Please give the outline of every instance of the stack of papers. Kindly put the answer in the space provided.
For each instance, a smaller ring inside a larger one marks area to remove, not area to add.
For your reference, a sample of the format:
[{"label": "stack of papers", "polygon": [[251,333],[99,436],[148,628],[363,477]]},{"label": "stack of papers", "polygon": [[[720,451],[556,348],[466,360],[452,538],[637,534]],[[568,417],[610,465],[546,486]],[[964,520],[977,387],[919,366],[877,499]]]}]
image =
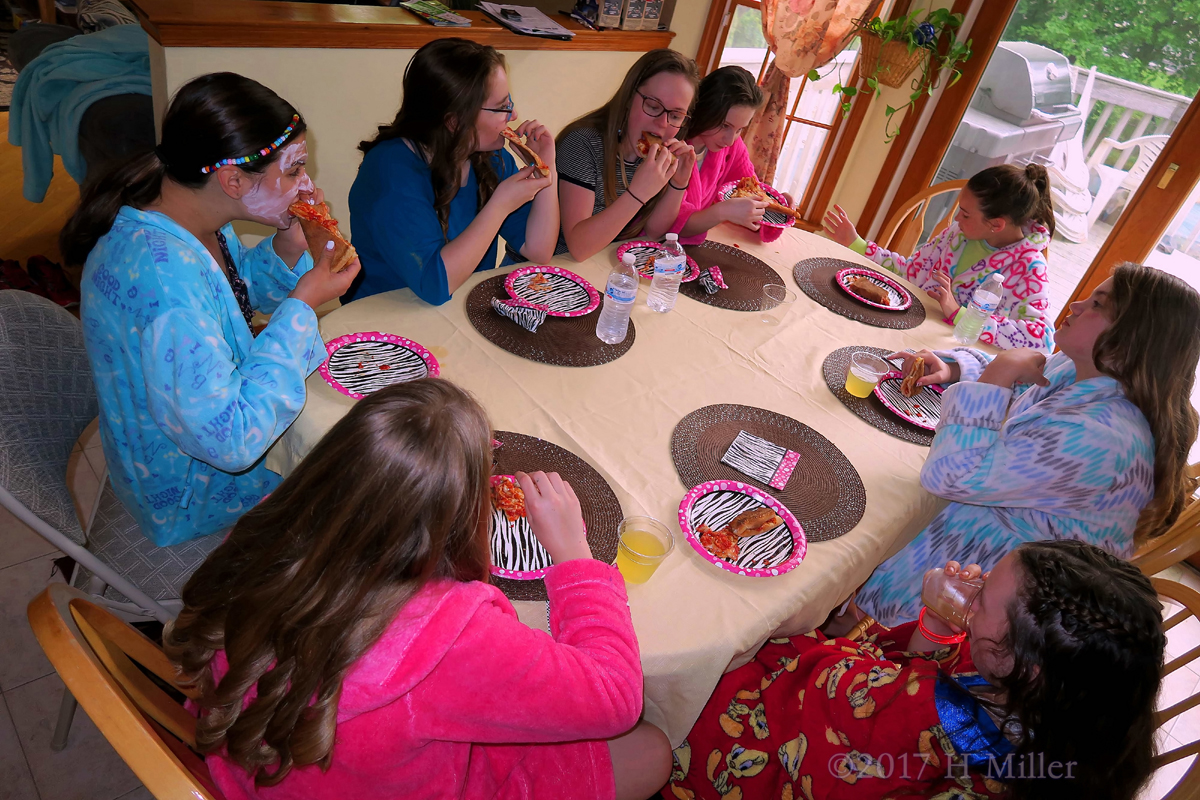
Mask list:
[{"label": "stack of papers", "polygon": [[574,33],[551,19],[544,13],[535,7],[510,5],[487,2],[480,2],[478,6],[480,10],[514,32],[521,34],[569,40],[574,37]]},{"label": "stack of papers", "polygon": [[468,18],[453,13],[443,4],[434,0],[408,0],[399,4],[403,8],[417,15],[436,26],[443,27],[467,27],[471,24]]}]

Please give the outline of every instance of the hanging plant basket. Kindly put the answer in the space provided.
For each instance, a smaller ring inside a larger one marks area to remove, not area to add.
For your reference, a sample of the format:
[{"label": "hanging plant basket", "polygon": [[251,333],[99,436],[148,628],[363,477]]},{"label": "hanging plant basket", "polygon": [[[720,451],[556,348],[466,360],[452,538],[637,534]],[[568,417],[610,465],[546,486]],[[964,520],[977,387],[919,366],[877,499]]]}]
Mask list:
[{"label": "hanging plant basket", "polygon": [[[894,88],[899,88],[905,85],[911,74],[930,56],[930,51],[920,46],[911,51],[905,42],[897,40],[884,42],[882,38],[866,31],[859,31],[861,45],[860,56],[868,74],[873,74],[879,83]],[[873,73],[870,65],[874,65]]]}]

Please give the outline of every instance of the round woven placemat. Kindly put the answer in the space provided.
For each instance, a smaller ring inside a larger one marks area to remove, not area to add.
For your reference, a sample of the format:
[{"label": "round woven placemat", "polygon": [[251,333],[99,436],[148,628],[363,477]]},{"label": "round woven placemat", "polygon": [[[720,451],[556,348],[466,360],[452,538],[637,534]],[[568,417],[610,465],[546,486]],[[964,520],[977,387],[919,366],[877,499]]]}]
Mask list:
[{"label": "round woven placemat", "polygon": [[[672,458],[680,478],[688,488],[710,480],[734,480],[746,483],[774,496],[790,510],[801,524],[810,543],[832,540],[852,530],[865,513],[865,489],[857,471],[841,451],[818,432],[789,417],[756,407],[732,404],[718,404],[701,408],[685,416],[674,429],[671,441]],[[719,461],[742,430],[799,453],[799,460],[783,491],[776,489],[736,470]]]},{"label": "round woven placemat", "polygon": [[934,433],[912,424],[890,412],[873,393],[866,398],[858,398],[845,391],[845,381],[851,355],[855,352],[863,351],[886,357],[892,352],[886,349],[863,346],[839,348],[828,355],[823,362],[823,375],[828,387],[847,408],[870,425],[893,436],[915,444],[927,447],[932,444]]},{"label": "round woven placemat", "polygon": [[835,278],[837,272],[848,267],[863,267],[859,264],[834,258],[811,258],[798,262],[793,271],[793,277],[800,289],[811,298],[828,309],[847,318],[877,327],[904,330],[916,327],[926,320],[926,311],[920,298],[914,296],[912,305],[904,312],[880,310],[856,301],[837,285]]},{"label": "round woven placemat", "polygon": [[[616,559],[619,525],[623,517],[621,506],[613,490],[598,472],[575,454],[555,444],[533,437],[509,431],[494,431],[494,438],[502,444],[493,450],[493,474],[501,475],[535,471],[556,472],[571,485],[580,502],[589,546],[595,558],[605,563],[611,563]],[[489,580],[511,600],[546,601],[547,596],[543,579],[521,581],[492,575]]]},{"label": "round woven placemat", "polygon": [[784,281],[775,270],[759,259],[739,249],[722,243],[707,241],[697,245],[684,246],[685,252],[695,260],[702,271],[711,266],[718,266],[728,288],[709,295],[698,281],[681,284],[680,293],[700,302],[721,308],[738,311],[755,312],[760,311],[763,298],[763,287],[768,284],[783,285]]},{"label": "round woven placemat", "polygon": [[629,350],[635,339],[636,332],[632,319],[625,340],[617,345],[604,344],[595,334],[600,308],[584,316],[566,318],[549,316],[535,334],[497,313],[491,306],[491,298],[510,299],[504,284],[506,275],[500,275],[481,282],[471,290],[466,301],[466,313],[471,323],[485,338],[506,351],[533,361],[559,366],[582,367],[595,366],[615,360]]}]

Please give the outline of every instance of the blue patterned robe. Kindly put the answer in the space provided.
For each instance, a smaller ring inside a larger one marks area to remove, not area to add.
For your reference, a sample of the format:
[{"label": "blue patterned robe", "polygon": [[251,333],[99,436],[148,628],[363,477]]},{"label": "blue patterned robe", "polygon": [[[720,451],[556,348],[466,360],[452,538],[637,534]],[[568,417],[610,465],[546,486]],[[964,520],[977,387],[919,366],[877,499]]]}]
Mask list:
[{"label": "blue patterned robe", "polygon": [[980,564],[987,572],[1015,545],[1031,540],[1076,539],[1092,543],[1124,558],[1133,550],[1133,532],[1142,507],[1154,496],[1154,441],[1147,421],[1114,378],[1103,376],[1075,383],[1075,364],[1062,352],[1048,358],[1045,374],[1051,385],[1012,390],[975,382],[989,358],[978,351],[961,348],[937,354],[960,363],[961,381],[944,391],[942,417],[920,480],[927,491],[952,501],[907,547],[877,568],[855,602],[885,626],[916,618],[921,608],[920,595],[923,572],[952,560]]},{"label": "blue patterned robe", "polygon": [[274,315],[263,333],[253,338],[222,268],[193,235],[163,214],[125,206],[88,256],[82,280],[82,316],[85,342],[99,397],[101,439],[114,491],[148,537],[162,547],[226,529],[277,485],[279,477],[266,469],[262,456],[300,413],[305,401],[305,379],[325,358],[315,312],[301,300],[286,298],[301,275],[313,266],[306,252],[293,271],[275,254],[270,237],[251,250],[243,246],[229,224],[222,230],[255,309]]}]

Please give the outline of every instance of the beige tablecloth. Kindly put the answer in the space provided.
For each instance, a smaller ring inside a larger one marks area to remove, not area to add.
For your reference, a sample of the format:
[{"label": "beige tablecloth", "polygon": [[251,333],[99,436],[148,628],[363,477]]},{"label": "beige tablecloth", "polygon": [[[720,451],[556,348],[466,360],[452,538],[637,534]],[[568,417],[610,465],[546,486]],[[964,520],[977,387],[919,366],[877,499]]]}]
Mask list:
[{"label": "beige tablecloth", "polygon": [[[683,741],[723,671],[746,662],[768,636],[810,631],[867,578],[875,565],[910,541],[940,509],[940,501],[920,489],[919,472],[928,450],[872,429],[844,407],[826,388],[820,367],[825,356],[838,347],[857,344],[890,348],[945,348],[955,344],[935,304],[918,291],[928,310],[927,322],[910,331],[885,330],[854,322],[826,310],[798,290],[790,274],[796,261],[823,255],[870,263],[822,236],[789,229],[777,242],[766,246],[746,230],[723,224],[710,238],[743,247],[775,268],[798,297],[779,327],[764,326],[758,314],[721,310],[681,296],[673,312],[659,315],[645,306],[645,282],[632,315],[638,334],[631,350],[613,363],[587,369],[542,365],[510,354],[481,337],[466,318],[464,304],[470,289],[495,272],[476,273],[443,307],[426,305],[406,289],[359,300],[326,316],[320,324],[325,341],[356,331],[383,331],[412,338],[430,349],[441,364],[441,376],[470,390],[484,403],[495,427],[540,437],[571,450],[594,466],[612,486],[626,515],[647,514],[666,522],[676,535],[676,549],[647,584],[629,586],[630,604],[645,668],[645,718],[666,730],[674,746]],[[670,457],[669,442],[674,425],[692,410],[714,403],[742,403],[785,414],[816,429],[843,451],[861,475],[868,496],[865,516],[852,532],[834,541],[810,545],[805,561],[791,573],[772,579],[741,577],[719,570],[699,557],[678,532],[677,507],[685,492]],[[268,455],[269,467],[286,475],[355,401],[336,392],[315,372],[307,381],[308,399],[303,413]],[[602,289],[614,258],[614,246],[581,264],[562,256],[552,262],[577,272]],[[523,621],[545,629],[544,603],[516,603]]]}]

